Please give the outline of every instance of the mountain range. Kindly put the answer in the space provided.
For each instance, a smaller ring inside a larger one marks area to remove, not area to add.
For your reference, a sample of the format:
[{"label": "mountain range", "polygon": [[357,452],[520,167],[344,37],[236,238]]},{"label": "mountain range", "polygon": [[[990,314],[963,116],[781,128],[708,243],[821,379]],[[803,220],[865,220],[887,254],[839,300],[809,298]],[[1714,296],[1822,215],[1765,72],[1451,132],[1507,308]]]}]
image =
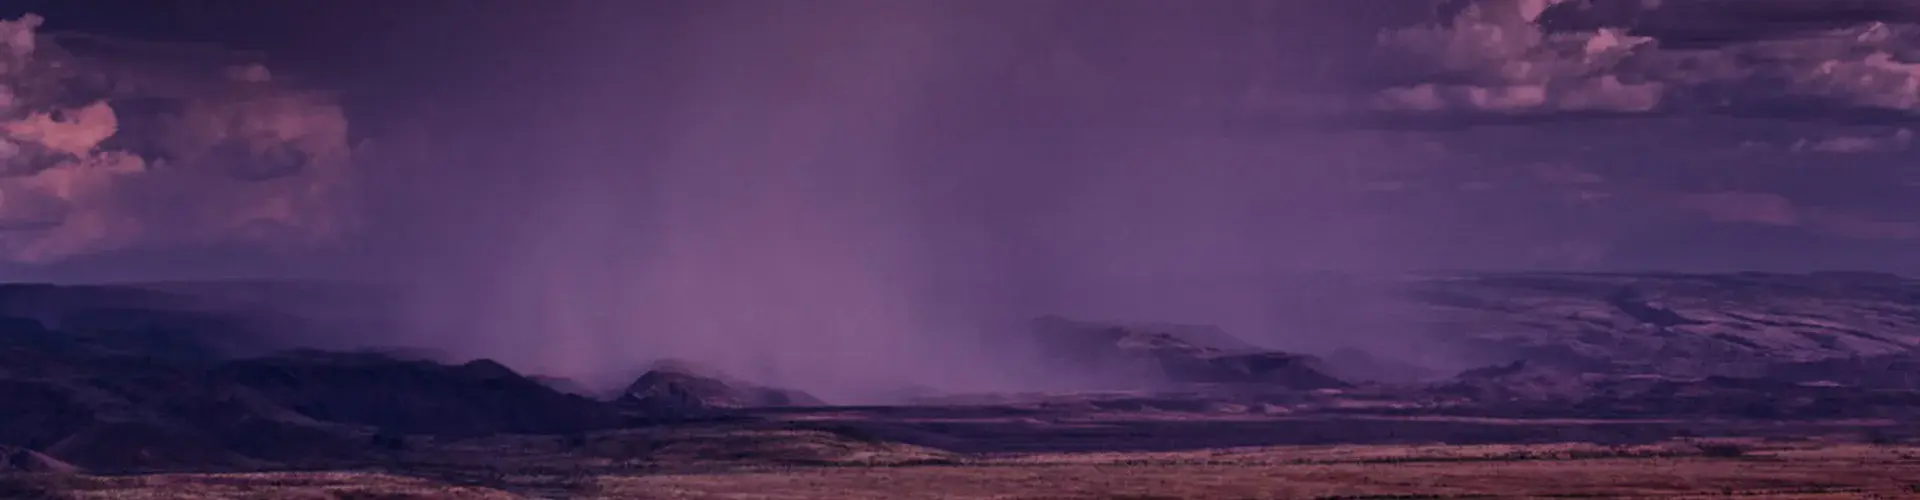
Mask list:
[{"label": "mountain range", "polygon": [[[1514,418],[1618,418],[1679,417],[1754,419],[1911,418],[1920,411],[1920,281],[1880,274],[1614,274],[1488,273],[1417,277],[1394,282],[1394,298],[1418,319],[1408,338],[1447,345],[1478,363],[1458,373],[1350,348],[1322,356],[1265,349],[1218,328],[1196,325],[1114,323],[1054,316],[1036,318],[1024,333],[1052,369],[1077,372],[1144,394],[1213,400],[1190,411],[1251,405],[1335,414],[1468,415]],[[576,436],[700,419],[753,418],[766,412],[832,411],[834,405],[795,388],[739,379],[686,361],[655,361],[620,392],[601,394],[559,378],[531,376],[489,359],[443,362],[386,351],[310,348],[301,342],[340,324],[300,307],[282,308],[234,291],[262,284],[177,284],[100,286],[0,285],[0,468],[19,471],[84,470],[102,472],[303,468],[384,463],[422,442],[516,435]],[[995,405],[994,400],[962,400],[923,392],[902,407]]]}]

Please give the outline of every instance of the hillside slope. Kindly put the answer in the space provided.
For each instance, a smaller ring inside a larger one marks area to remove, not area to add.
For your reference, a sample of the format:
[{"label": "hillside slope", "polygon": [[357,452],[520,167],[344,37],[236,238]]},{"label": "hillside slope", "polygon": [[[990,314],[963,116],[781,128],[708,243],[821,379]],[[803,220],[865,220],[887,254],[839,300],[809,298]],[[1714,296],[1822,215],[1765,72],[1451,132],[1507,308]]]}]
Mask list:
[{"label": "hillside slope", "polygon": [[1434,339],[1454,343],[1491,363],[1520,360],[1572,368],[1610,367],[1679,376],[1759,375],[1775,364],[1912,354],[1920,343],[1920,281],[1889,275],[1859,273],[1775,274],[1580,274],[1518,273],[1428,277],[1404,283],[1403,295],[1417,307],[1414,316]]}]

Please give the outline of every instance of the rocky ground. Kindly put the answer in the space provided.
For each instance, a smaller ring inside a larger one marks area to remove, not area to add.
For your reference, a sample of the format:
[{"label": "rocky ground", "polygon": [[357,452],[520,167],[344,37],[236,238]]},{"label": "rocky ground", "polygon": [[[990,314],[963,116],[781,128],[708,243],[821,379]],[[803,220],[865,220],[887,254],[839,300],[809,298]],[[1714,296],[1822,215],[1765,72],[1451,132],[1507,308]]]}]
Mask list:
[{"label": "rocky ground", "polygon": [[[1053,498],[1189,498],[1429,494],[1570,495],[1907,493],[1920,462],[1906,443],[1920,439],[1915,343],[1920,339],[1920,281],[1868,274],[1762,275],[1479,274],[1423,277],[1392,286],[1405,311],[1420,312],[1420,335],[1470,347],[1481,364],[1457,373],[1352,349],[1316,356],[1263,349],[1214,328],[1039,318],[1027,333],[1049,364],[1135,385],[1098,393],[924,394],[887,406],[834,406],[804,392],[746,381],[685,362],[657,361],[615,394],[599,394],[563,380],[529,376],[489,360],[444,363],[390,352],[317,350],[299,341],[331,327],[300,312],[243,300],[214,284],[0,288],[0,497],[177,498],[189,491],[209,497],[430,498],[532,495],[622,498],[745,498],[753,487],[777,487],[792,497],[988,497],[997,492]],[[1386,371],[1391,383],[1353,375]]]}]

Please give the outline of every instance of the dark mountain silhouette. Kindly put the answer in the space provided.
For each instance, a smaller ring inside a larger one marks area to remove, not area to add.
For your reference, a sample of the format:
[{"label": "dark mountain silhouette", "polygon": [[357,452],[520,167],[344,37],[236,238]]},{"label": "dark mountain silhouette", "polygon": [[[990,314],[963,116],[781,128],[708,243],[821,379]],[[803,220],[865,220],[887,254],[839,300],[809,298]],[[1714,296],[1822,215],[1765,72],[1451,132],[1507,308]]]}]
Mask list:
[{"label": "dark mountain silhouette", "polygon": [[196,469],[233,469],[362,462],[380,453],[368,437],[379,432],[452,436],[500,433],[563,433],[617,426],[623,420],[614,406],[555,391],[489,360],[449,365],[370,352],[337,353],[302,349],[260,356],[231,345],[269,346],[285,342],[263,317],[279,317],[271,311],[220,309],[214,301],[139,288],[25,286],[0,286],[0,309],[13,314],[0,318],[0,444],[33,451],[85,469],[103,472]]},{"label": "dark mountain silhouette", "polygon": [[619,415],[606,405],[582,396],[563,393],[487,359],[451,366],[425,361],[400,360],[372,353],[343,353],[303,350],[273,356],[232,361],[212,369],[212,377],[254,390],[268,401],[314,419],[370,426],[398,433],[459,436],[505,433],[566,433],[614,427],[621,421]]},{"label": "dark mountain silhouette", "polygon": [[[1049,368],[1182,397],[1137,394],[1090,406],[1095,409],[1326,408],[1329,398],[1366,402],[1343,411],[1519,417],[1777,419],[1857,418],[1904,420],[1920,418],[1915,346],[1920,343],[1920,286],[1905,278],[1871,274],[1733,275],[1521,273],[1432,276],[1397,283],[1392,291],[1424,314],[1407,325],[1411,341],[1448,349],[1486,366],[1437,380],[1359,349],[1322,358],[1256,348],[1213,327],[1114,324],[1041,317],[1025,333]],[[401,352],[283,349],[334,326],[307,318],[316,310],[355,310],[348,297],[324,294],[327,308],[278,307],[211,284],[160,286],[0,285],[0,467],[18,471],[82,469],[93,472],[268,469],[377,463],[404,451],[411,435],[450,439],[495,435],[538,434],[573,436],[694,416],[748,417],[825,404],[803,392],[759,385],[682,362],[658,363],[609,402],[590,399],[561,379],[525,376],[487,359],[452,363]],[[1390,368],[1415,373],[1400,380],[1365,381]],[[1075,395],[1036,399],[1064,409]]]}]

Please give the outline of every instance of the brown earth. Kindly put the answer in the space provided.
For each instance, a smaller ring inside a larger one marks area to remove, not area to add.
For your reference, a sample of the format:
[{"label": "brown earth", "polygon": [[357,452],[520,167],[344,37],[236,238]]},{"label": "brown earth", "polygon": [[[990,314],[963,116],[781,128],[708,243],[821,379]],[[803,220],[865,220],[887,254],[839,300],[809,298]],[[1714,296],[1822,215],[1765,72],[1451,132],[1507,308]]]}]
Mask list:
[{"label": "brown earth", "polygon": [[561,497],[623,499],[884,499],[917,498],[971,499],[1471,498],[1700,498],[1734,496],[1774,498],[1920,498],[1920,448],[1807,442],[1677,441],[1640,446],[1603,446],[1579,444],[1464,446],[1350,446],[1238,448],[1159,453],[1056,453],[979,457],[921,464],[863,463],[770,464],[756,460],[709,464],[705,470],[636,470],[547,474],[502,472],[493,488],[454,485],[447,481],[368,473],[176,474],[121,477],[53,476],[7,476],[0,479],[0,494],[12,498],[137,499],[251,498],[426,499]]}]

